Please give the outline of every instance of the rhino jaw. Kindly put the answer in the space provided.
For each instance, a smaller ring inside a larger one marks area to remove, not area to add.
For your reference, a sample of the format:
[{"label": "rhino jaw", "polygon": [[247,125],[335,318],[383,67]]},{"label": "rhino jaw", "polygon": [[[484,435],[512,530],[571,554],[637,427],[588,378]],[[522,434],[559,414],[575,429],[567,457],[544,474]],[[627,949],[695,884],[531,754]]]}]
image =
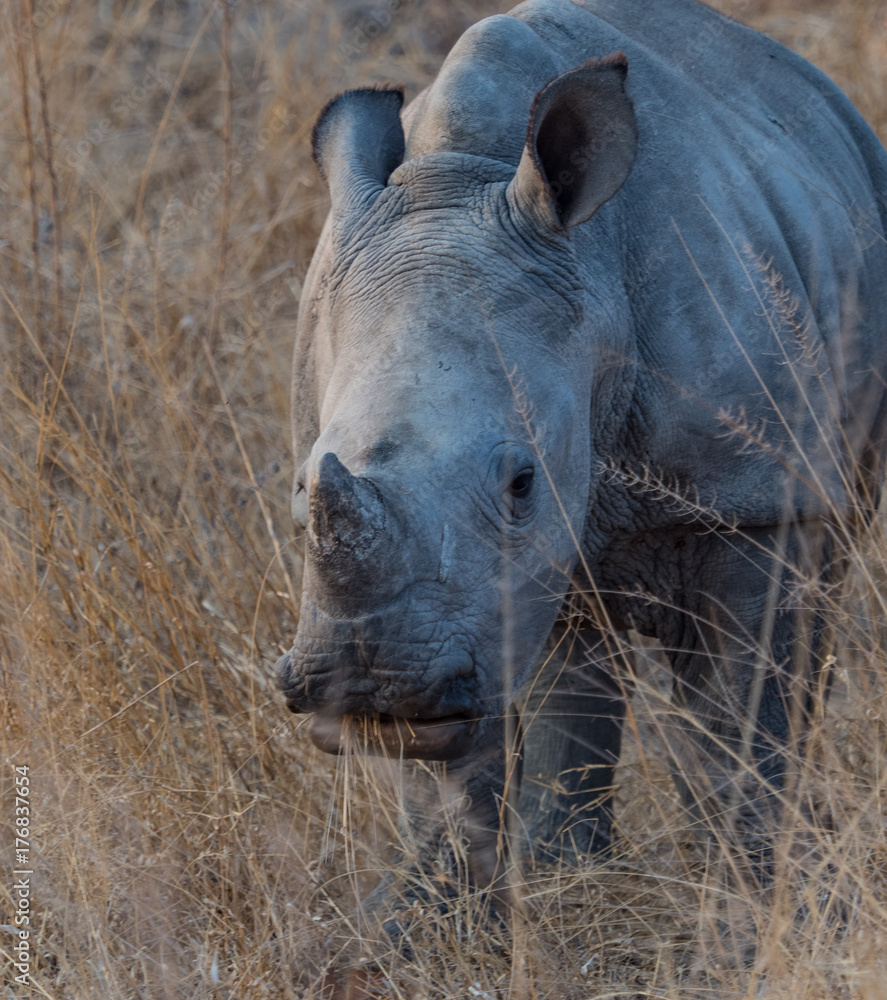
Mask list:
[{"label": "rhino jaw", "polygon": [[[325,752],[336,755],[353,752],[403,759],[453,761],[467,755],[473,747],[480,718],[477,713],[448,706],[451,714],[436,716],[401,716],[375,711],[353,711],[334,715],[328,710],[314,711],[309,726],[309,735],[316,746]],[[304,684],[294,683],[291,672],[293,660],[291,651],[280,658],[277,665],[277,687],[284,693],[288,709],[295,714],[309,713],[314,707],[305,696]]]},{"label": "rhino jaw", "polygon": [[336,755],[349,752],[360,752],[397,759],[413,759],[443,761],[452,761],[467,755],[474,744],[477,721],[456,715],[432,719],[411,719],[382,715],[355,715],[336,718],[316,714],[310,725],[309,734],[315,745],[324,752]]}]

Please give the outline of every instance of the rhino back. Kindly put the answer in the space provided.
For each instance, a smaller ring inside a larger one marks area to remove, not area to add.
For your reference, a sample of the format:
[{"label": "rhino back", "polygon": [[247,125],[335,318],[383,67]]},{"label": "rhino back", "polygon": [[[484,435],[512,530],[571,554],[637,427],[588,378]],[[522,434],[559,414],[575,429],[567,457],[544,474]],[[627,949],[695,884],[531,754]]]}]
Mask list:
[{"label": "rhino back", "polygon": [[884,150],[848,100],[828,78],[785,47],[691,0],[654,4],[625,0],[530,0],[506,15],[488,19],[467,32],[452,51],[435,82],[414,103],[407,116],[407,157],[455,150],[518,164],[533,96],[550,77],[582,62],[623,50],[629,61],[628,91],[634,101],[639,131],[638,157],[623,189],[575,234],[578,255],[594,274],[602,257],[617,256],[630,304],[637,347],[636,398],[618,449],[620,463],[694,484],[700,501],[717,507],[725,517],[755,524],[778,520],[788,492],[799,516],[815,515],[846,499],[841,440],[868,434],[877,404],[850,406],[872,381],[867,372],[887,370],[883,334],[887,328],[885,228],[887,165]]}]

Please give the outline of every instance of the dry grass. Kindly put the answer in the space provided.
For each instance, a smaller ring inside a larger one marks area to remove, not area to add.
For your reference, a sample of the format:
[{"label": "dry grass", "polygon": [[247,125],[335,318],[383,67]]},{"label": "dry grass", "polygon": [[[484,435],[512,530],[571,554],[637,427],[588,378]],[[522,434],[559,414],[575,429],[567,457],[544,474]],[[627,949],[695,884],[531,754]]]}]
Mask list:
[{"label": "dry grass", "polygon": [[[464,25],[504,3],[400,4],[386,32],[360,14],[343,25],[333,12],[349,3],[232,3],[229,7],[177,0],[10,0],[0,11],[0,337],[0,455],[2,724],[0,925],[12,923],[13,765],[31,767],[34,962],[31,992],[7,979],[2,997],[311,997],[322,970],[340,954],[359,955],[353,896],[375,882],[387,843],[396,840],[396,782],[361,778],[362,764],[323,760],[287,718],[270,682],[271,666],[294,632],[300,560],[288,530],[288,363],[299,290],[327,204],[310,162],[306,136],[327,96],[353,82],[396,77],[414,94]],[[875,584],[886,578],[887,545],[879,529],[856,558],[858,591],[840,623],[845,635],[835,699],[797,786],[828,805],[834,832],[814,830],[817,877],[803,883],[794,867],[801,813],[787,820],[776,903],[766,909],[737,897],[756,925],[760,951],[754,971],[738,973],[719,957],[717,882],[700,872],[655,745],[664,710],[654,667],[633,709],[635,729],[646,733],[621,768],[622,872],[528,872],[526,921],[507,942],[478,920],[477,901],[464,896],[449,922],[417,913],[427,935],[413,962],[378,954],[384,975],[367,983],[390,997],[839,997],[879,1000],[887,977],[887,716],[884,613]],[[881,0],[721,2],[723,7],[793,45],[833,75],[887,140],[887,24]],[[12,935],[0,929],[0,964],[11,961]],[[806,920],[793,917],[807,895]]]}]

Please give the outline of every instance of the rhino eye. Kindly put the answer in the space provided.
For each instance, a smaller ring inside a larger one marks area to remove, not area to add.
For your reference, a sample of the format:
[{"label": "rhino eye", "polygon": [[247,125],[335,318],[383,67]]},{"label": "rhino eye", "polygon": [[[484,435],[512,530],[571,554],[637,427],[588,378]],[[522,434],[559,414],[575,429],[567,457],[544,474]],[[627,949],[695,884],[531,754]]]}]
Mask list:
[{"label": "rhino eye", "polygon": [[524,499],[529,496],[532,489],[534,478],[534,471],[531,467],[520,471],[514,478],[509,487],[509,492],[511,496],[517,499]]}]

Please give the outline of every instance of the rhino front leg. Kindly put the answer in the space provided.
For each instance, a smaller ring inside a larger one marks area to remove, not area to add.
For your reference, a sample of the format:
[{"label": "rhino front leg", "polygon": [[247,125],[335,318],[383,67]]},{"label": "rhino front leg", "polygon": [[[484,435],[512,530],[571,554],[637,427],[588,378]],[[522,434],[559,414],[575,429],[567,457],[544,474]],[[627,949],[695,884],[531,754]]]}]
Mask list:
[{"label": "rhino front leg", "polygon": [[754,880],[768,882],[781,796],[788,770],[802,753],[815,693],[820,689],[819,652],[822,617],[816,606],[828,573],[828,543],[823,524],[754,529],[738,534],[697,536],[684,568],[684,594],[693,594],[691,613],[683,615],[666,649],[675,673],[674,704],[680,716],[679,736],[672,748],[675,780],[687,808],[725,845],[733,844],[749,863]]},{"label": "rhino front leg", "polygon": [[625,670],[628,644],[619,633],[607,637],[589,625],[561,622],[553,633],[540,666],[525,689],[522,714],[523,734],[523,772],[520,796],[520,815],[530,841],[530,850],[538,857],[576,861],[590,854],[607,855],[610,847],[613,821],[612,806],[614,771],[619,755],[631,670]]},{"label": "rhino front leg", "polygon": [[380,929],[408,955],[414,904],[432,908],[444,919],[455,909],[457,899],[467,888],[481,889],[480,898],[502,914],[516,901],[508,877],[508,832],[503,826],[508,813],[513,814],[512,791],[519,783],[519,759],[511,747],[517,747],[514,718],[485,720],[474,749],[466,757],[443,765],[408,761],[400,765],[401,808],[398,846],[393,859],[392,870],[362,903],[369,933]]}]

